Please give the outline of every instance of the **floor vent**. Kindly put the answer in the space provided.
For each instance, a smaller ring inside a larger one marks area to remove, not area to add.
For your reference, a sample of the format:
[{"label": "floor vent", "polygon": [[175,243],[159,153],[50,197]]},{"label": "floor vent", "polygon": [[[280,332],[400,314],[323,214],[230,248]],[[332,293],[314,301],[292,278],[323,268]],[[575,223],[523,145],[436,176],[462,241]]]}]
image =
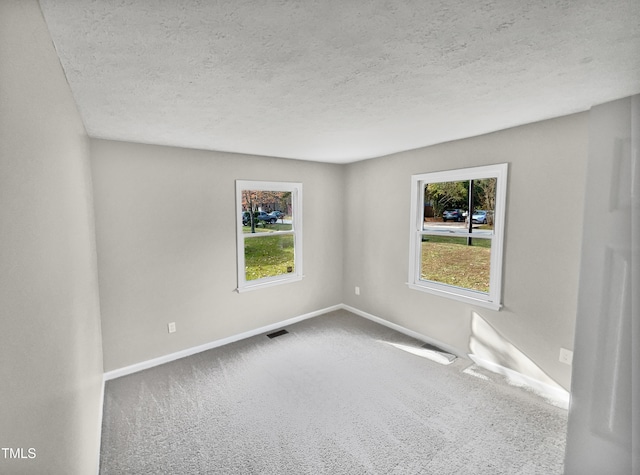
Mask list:
[{"label": "floor vent", "polygon": [[269,334],[267,334],[267,337],[271,339],[285,334],[290,333],[286,330],[283,329]]}]

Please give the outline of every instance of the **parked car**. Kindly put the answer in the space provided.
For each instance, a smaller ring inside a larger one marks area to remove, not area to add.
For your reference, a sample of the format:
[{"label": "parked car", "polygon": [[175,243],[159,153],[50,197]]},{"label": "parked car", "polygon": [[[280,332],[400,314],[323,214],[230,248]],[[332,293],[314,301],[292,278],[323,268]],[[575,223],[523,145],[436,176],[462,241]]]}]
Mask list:
[{"label": "parked car", "polygon": [[472,223],[483,224],[487,224],[490,217],[490,212],[489,212],[482,210],[475,210],[472,216]]},{"label": "parked car", "polygon": [[257,217],[259,221],[262,221],[266,223],[270,223],[272,224],[276,222],[277,218],[263,211],[259,211]]},{"label": "parked car", "polygon": [[[261,211],[254,214],[255,224],[261,223],[268,223],[272,224],[276,222],[278,218],[275,216],[267,213],[263,211]],[[242,214],[242,222],[244,226],[249,226],[251,223],[251,217],[249,211],[244,211]]]},{"label": "parked car", "polygon": [[459,209],[455,209],[451,210],[445,210],[442,217],[444,222],[450,221],[455,221],[459,222],[463,220],[464,218],[464,214],[463,210]]},{"label": "parked car", "polygon": [[268,215],[274,217],[277,219],[281,219],[284,217],[284,213],[281,212],[276,210],[277,211],[272,211],[271,213],[267,213],[270,214]]}]

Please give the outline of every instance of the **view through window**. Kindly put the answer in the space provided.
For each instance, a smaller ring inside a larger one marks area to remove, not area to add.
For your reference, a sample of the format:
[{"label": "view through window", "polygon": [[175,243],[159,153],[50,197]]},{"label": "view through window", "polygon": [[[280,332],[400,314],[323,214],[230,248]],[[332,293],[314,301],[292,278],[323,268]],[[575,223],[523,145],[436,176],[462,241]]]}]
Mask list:
[{"label": "view through window", "polygon": [[301,278],[301,218],[300,213],[301,183],[266,182],[236,181],[238,216],[238,290],[253,288],[285,282]]},{"label": "view through window", "polygon": [[504,200],[506,189],[506,165],[500,165],[418,175],[413,176],[414,205],[412,212],[412,233],[410,275],[410,287],[464,299],[495,308],[499,307],[500,298],[502,243],[504,212]]}]

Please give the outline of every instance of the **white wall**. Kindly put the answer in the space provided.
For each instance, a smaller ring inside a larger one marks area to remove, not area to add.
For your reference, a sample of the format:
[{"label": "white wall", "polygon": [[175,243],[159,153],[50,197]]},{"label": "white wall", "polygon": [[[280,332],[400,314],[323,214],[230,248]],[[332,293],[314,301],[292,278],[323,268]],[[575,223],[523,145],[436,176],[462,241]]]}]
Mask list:
[{"label": "white wall", "polygon": [[102,377],[102,361],[92,198],[88,158],[89,142],[36,0],[5,0],[0,3],[0,322],[0,447],[18,449],[35,449],[35,459],[10,459],[6,451],[0,452],[0,473],[29,473],[82,474],[95,473],[98,464]]},{"label": "white wall", "polygon": [[621,474],[640,473],[640,393],[638,386],[640,356],[640,279],[640,195],[632,190],[640,190],[640,95],[592,108],[590,115],[590,134],[587,188],[584,209],[584,238],[580,277],[580,286],[575,339],[574,368],[565,467],[567,475],[591,473]]},{"label": "white wall", "polygon": [[[92,139],[92,166],[94,187],[105,372],[231,336],[341,303],[342,297],[342,256],[343,182],[341,166],[293,160],[248,156]],[[235,179],[303,182],[304,253],[303,258],[304,277],[302,281],[239,294],[233,290],[237,287],[235,189]],[[176,322],[177,333],[167,334],[168,322]]]},{"label": "white wall", "polygon": [[[569,389],[571,368],[558,362],[558,354],[561,347],[572,349],[575,320],[582,226],[582,210],[588,137],[588,114],[583,113],[471,138],[352,164],[346,168],[346,197],[345,288],[344,300],[347,304],[433,338],[464,353],[474,353],[488,361],[517,371],[545,383]],[[496,312],[409,289],[406,285],[408,270],[410,175],[420,173],[492,164],[509,162],[509,176],[506,217],[503,286],[503,310]],[[354,286],[360,286],[361,296],[354,295]]]}]

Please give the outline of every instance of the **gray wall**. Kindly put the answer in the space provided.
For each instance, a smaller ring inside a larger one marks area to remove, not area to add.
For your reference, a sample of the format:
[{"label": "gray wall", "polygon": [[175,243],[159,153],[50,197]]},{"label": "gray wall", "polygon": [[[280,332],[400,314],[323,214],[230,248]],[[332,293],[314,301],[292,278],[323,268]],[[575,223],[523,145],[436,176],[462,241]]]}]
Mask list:
[{"label": "gray wall", "polygon": [[[346,197],[345,286],[344,303],[433,338],[462,352],[479,354],[483,359],[523,373],[545,383],[555,382],[569,389],[571,368],[557,361],[561,346],[572,350],[576,307],[588,134],[588,113],[582,113],[463,140],[351,164],[346,169]],[[492,311],[410,289],[406,286],[408,270],[410,175],[419,173],[492,164],[509,162],[509,183],[507,199],[503,284],[503,310]],[[354,286],[360,286],[361,296],[354,295]]]},{"label": "gray wall", "polygon": [[[335,165],[99,140],[92,140],[92,165],[94,188],[105,372],[227,337],[341,303],[342,283],[343,167]],[[234,291],[237,286],[235,211],[235,179],[303,182],[304,257],[303,266],[305,276],[302,281],[239,294]],[[167,327],[168,322],[176,322],[177,332],[169,335]]]},{"label": "gray wall", "polygon": [[36,0],[5,0],[0,3],[0,322],[0,447],[9,448],[35,449],[35,458],[10,460],[0,453],[0,473],[51,473],[80,474],[95,473],[98,461],[102,379],[102,362],[92,198],[88,157],[89,142]]}]

